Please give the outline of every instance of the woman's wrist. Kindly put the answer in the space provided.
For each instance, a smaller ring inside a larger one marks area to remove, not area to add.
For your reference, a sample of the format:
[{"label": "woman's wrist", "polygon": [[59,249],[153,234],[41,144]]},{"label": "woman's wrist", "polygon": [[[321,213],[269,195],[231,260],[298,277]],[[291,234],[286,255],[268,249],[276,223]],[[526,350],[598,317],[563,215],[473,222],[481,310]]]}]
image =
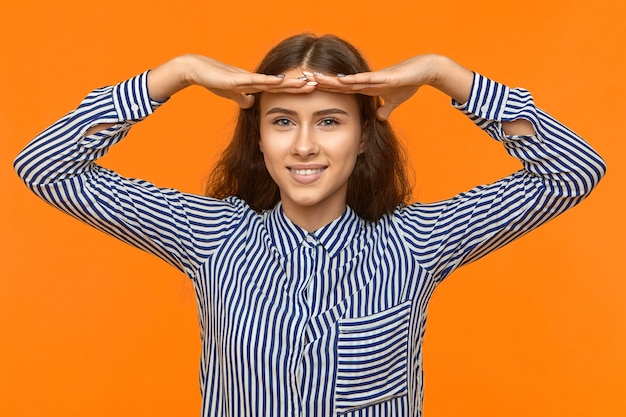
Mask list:
[{"label": "woman's wrist", "polygon": [[469,98],[474,77],[474,73],[451,59],[447,57],[439,55],[430,56],[432,72],[429,85],[441,91],[457,101],[464,104]]},{"label": "woman's wrist", "polygon": [[148,77],[148,90],[151,98],[158,101],[162,101],[166,100],[171,96],[181,90],[193,84],[193,78],[192,74],[193,62],[196,58],[192,55],[183,55],[174,58],[157,67],[149,72]]}]

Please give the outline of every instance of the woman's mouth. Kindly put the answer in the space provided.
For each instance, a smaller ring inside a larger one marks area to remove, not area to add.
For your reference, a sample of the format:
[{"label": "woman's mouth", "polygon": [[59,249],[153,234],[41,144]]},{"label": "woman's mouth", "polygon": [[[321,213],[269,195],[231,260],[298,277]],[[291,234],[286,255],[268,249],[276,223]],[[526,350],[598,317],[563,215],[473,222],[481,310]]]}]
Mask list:
[{"label": "woman's mouth", "polygon": [[292,179],[296,182],[305,185],[315,183],[318,179],[322,177],[323,172],[328,168],[324,166],[319,166],[314,168],[294,167],[289,167],[289,171]]},{"label": "woman's mouth", "polygon": [[290,171],[295,174],[304,176],[317,174],[323,171],[325,168],[305,169],[300,169],[290,168]]}]

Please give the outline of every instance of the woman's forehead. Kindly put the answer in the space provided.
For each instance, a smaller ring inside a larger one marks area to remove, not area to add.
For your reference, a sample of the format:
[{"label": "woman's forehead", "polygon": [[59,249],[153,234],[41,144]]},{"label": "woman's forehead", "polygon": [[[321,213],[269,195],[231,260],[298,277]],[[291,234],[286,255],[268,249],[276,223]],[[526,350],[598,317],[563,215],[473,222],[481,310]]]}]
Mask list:
[{"label": "woman's forehead", "polygon": [[277,93],[265,92],[260,95],[260,100],[259,107],[261,115],[265,115],[268,111],[277,108],[288,110],[299,114],[314,113],[333,108],[339,109],[349,114],[353,114],[358,117],[360,113],[357,99],[355,95],[351,94],[332,93],[317,90],[307,93]]}]

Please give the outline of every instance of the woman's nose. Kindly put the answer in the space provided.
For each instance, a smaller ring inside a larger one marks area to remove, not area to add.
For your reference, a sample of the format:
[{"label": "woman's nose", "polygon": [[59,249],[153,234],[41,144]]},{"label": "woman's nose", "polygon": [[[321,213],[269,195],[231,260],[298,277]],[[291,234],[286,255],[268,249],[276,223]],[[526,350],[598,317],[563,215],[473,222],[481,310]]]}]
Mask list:
[{"label": "woman's nose", "polygon": [[315,140],[314,134],[311,129],[305,126],[302,126],[295,135],[293,144],[292,149],[293,153],[302,156],[308,156],[316,154],[318,150],[317,144]]}]

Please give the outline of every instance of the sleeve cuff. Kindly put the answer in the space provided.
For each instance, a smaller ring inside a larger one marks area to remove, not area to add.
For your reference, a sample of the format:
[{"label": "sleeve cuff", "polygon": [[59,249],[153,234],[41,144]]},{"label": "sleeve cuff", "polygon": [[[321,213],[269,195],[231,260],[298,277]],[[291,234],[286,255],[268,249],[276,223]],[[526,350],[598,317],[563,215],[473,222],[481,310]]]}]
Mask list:
[{"label": "sleeve cuff", "polygon": [[113,87],[113,104],[121,120],[132,121],[138,121],[143,119],[153,113],[163,102],[154,101],[150,98],[147,86],[147,79],[148,71],[147,71],[128,80],[121,82]]},{"label": "sleeve cuff", "polygon": [[523,118],[531,122],[535,128],[535,132],[539,132],[539,121],[538,112],[532,96],[527,90],[520,88],[510,88],[487,78],[479,74],[475,73],[469,98],[467,102],[462,104],[452,99],[452,105],[466,114],[476,125],[490,133],[495,138],[502,140],[506,139],[506,134],[502,131],[501,122],[508,122]]},{"label": "sleeve cuff", "polygon": [[452,103],[454,107],[467,113],[475,115],[482,119],[496,121],[502,121],[510,91],[509,87],[489,79],[475,72],[469,98],[467,103],[461,104],[454,100]]}]

